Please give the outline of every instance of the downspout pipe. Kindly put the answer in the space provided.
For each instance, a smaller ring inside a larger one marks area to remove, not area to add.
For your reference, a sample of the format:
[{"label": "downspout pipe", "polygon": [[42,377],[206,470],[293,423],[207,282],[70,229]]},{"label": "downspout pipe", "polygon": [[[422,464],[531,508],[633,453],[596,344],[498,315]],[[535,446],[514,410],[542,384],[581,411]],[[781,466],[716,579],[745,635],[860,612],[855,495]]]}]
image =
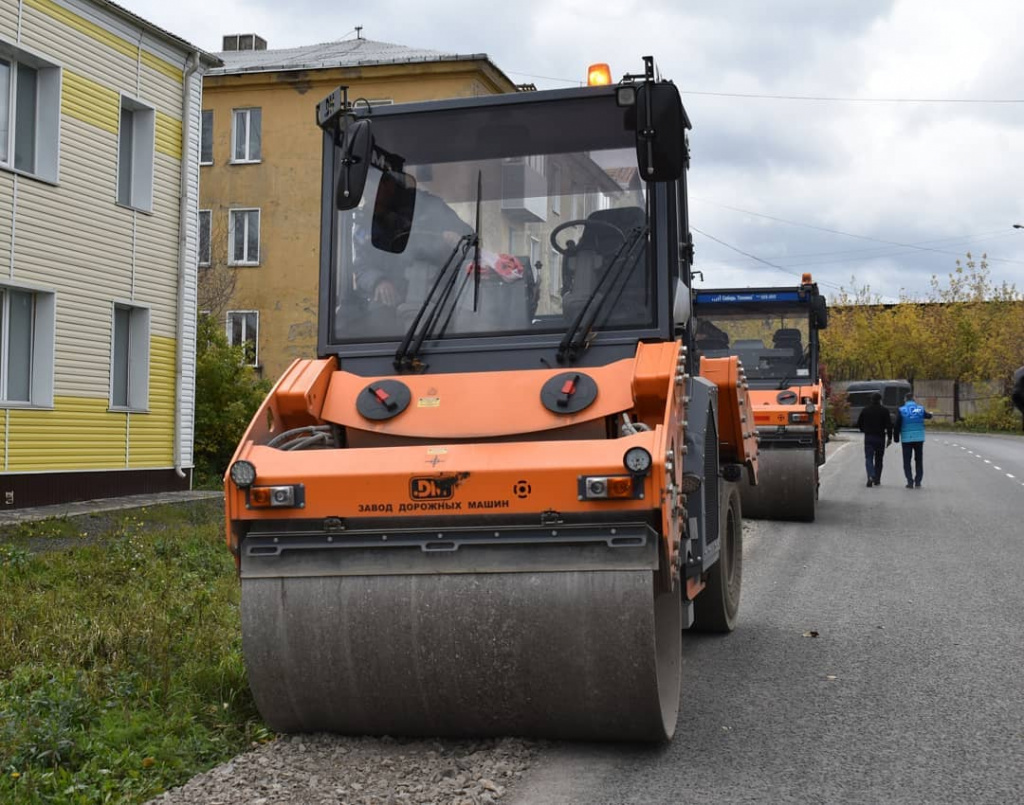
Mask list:
[{"label": "downspout pipe", "polygon": [[182,466],[184,402],[183,395],[184,353],[184,339],[186,323],[185,291],[188,268],[187,261],[187,239],[189,207],[188,202],[189,175],[192,168],[190,161],[190,137],[192,94],[189,86],[191,78],[199,68],[200,56],[196,51],[188,56],[183,78],[182,109],[182,145],[179,196],[178,271],[176,345],[174,441],[174,470],[179,479],[187,476]]}]

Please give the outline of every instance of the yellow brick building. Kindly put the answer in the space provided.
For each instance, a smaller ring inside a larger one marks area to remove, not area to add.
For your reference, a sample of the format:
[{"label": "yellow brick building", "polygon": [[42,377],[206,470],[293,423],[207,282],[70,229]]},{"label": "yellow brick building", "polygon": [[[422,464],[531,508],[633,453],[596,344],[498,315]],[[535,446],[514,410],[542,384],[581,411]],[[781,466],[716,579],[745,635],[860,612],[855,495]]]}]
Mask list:
[{"label": "yellow brick building", "polygon": [[199,129],[202,75],[220,61],[106,0],[0,0],[0,507],[17,507],[95,497],[189,487],[192,462]]},{"label": "yellow brick building", "polygon": [[365,98],[371,105],[514,92],[517,86],[484,55],[452,55],[358,38],[285,50],[265,50],[266,43],[256,35],[225,36],[224,66],[210,70],[204,81],[201,198],[200,307],[223,319],[231,342],[245,346],[248,359],[267,377],[276,379],[294,358],[315,356],[317,337],[322,132],[315,123],[315,104],[340,85],[348,86],[350,99]]}]

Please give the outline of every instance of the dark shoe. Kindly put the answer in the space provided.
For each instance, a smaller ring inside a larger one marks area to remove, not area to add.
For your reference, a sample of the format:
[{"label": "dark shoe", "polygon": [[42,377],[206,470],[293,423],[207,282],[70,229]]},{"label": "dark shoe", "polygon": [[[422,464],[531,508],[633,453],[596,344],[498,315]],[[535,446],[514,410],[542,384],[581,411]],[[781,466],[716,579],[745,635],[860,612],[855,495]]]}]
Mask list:
[{"label": "dark shoe", "polygon": [[914,488],[913,484],[909,482],[906,485],[907,490],[908,489],[910,489]]},{"label": "dark shoe", "polygon": [[876,478],[873,482],[875,486],[880,486],[881,484],[880,478]]},{"label": "dark shoe", "polygon": [[867,488],[871,488],[873,485],[873,480],[869,478],[867,481],[866,486]]},{"label": "dark shoe", "polygon": [[921,482],[916,480],[914,485],[916,488],[920,488],[921,486]]}]

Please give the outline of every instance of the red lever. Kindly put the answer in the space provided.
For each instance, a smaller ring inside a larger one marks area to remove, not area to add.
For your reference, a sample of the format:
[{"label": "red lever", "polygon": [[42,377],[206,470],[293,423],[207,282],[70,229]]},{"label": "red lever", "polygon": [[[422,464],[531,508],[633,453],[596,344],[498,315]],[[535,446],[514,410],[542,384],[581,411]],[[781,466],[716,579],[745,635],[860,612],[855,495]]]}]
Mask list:
[{"label": "red lever", "polygon": [[561,389],[561,393],[565,395],[570,396],[574,394],[576,390],[576,378],[571,378],[566,380]]}]

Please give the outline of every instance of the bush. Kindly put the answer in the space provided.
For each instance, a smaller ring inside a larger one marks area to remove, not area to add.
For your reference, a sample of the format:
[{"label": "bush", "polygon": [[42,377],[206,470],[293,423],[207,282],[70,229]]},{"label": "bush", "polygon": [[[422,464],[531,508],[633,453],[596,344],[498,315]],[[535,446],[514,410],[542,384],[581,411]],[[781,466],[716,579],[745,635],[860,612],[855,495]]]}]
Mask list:
[{"label": "bush", "polygon": [[997,397],[989,400],[980,412],[965,416],[956,426],[960,429],[971,431],[1019,431],[1021,427],[1021,414],[1016,411],[1008,397]]},{"label": "bush", "polygon": [[271,387],[271,383],[257,377],[252,367],[243,364],[242,348],[229,346],[223,330],[211,316],[199,316],[197,332],[195,435],[195,485],[199,487],[217,487],[235,449],[252,417]]}]

